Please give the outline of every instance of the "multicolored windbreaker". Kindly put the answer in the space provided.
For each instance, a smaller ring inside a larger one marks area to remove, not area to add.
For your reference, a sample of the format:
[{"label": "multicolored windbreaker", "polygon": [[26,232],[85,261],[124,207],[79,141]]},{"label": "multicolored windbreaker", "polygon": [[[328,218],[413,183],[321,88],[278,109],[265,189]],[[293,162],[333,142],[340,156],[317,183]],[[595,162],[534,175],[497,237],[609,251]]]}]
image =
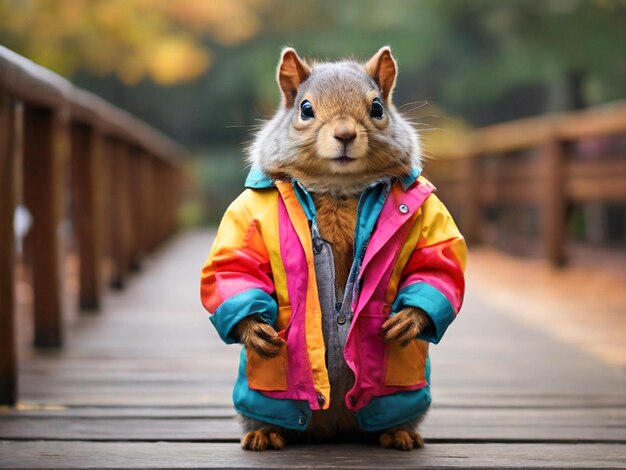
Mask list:
[{"label": "multicolored windbreaker", "polygon": [[[345,398],[345,404],[354,414],[363,431],[375,431],[395,426],[422,415],[430,404],[428,342],[437,343],[460,309],[464,293],[465,242],[445,207],[433,193],[435,189],[415,168],[411,174],[387,187],[379,183],[365,190],[359,201],[355,234],[355,259],[350,276],[354,280],[353,315],[344,350],[344,358],[356,377],[354,385]],[[255,314],[276,329],[287,344],[276,358],[264,359],[246,348],[242,350],[238,377],[233,394],[235,408],[243,415],[290,429],[306,430],[314,410],[327,409],[330,404],[330,385],[325,359],[325,346],[313,258],[311,228],[315,221],[315,206],[305,188],[297,182],[274,182],[253,168],[246,182],[247,189],[228,208],[220,225],[212,250],[202,271],[201,298],[221,338],[227,343],[234,343],[233,328],[244,317]],[[388,317],[408,306],[421,308],[430,316],[432,325],[407,346],[385,343],[380,333],[381,326]]]}]

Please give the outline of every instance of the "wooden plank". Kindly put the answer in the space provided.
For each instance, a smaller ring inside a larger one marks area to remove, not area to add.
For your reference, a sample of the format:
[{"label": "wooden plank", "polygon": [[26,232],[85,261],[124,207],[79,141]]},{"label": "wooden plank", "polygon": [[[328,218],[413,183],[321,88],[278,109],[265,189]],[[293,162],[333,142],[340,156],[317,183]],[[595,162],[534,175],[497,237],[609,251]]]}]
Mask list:
[{"label": "wooden plank", "polygon": [[538,204],[546,200],[547,188],[546,180],[520,180],[504,181],[500,179],[490,179],[486,176],[483,176],[482,185],[476,189],[480,194],[480,200],[483,205],[489,205],[499,207],[510,205],[529,205]]},{"label": "wooden plank", "polygon": [[[61,378],[53,380],[21,378],[20,382],[24,397],[27,403],[46,405],[73,406],[182,406],[186,405],[201,406],[231,406],[232,383],[216,383],[220,377],[215,373],[210,376],[216,380],[195,381],[183,380],[177,385],[174,378],[168,382],[156,383],[148,380],[86,381],[73,380],[63,383]],[[531,386],[526,393],[511,386],[507,389],[491,391],[488,385],[481,388],[459,380],[456,384],[444,387],[438,386],[433,392],[435,402],[438,406],[455,407],[467,407],[474,406],[478,408],[503,407],[521,408],[536,407],[546,408],[569,407],[611,407],[624,406],[624,396],[617,391],[606,393],[602,390],[595,393],[583,392],[576,394],[562,393],[562,397],[547,385],[543,387]],[[568,387],[576,387],[575,381],[568,381]],[[602,387],[608,387],[611,383],[602,383]],[[444,366],[440,366],[437,370],[441,371]],[[460,368],[465,363],[458,363]],[[567,389],[564,384],[560,389]]]},{"label": "wooden plank", "polygon": [[72,192],[72,204],[75,235],[78,242],[79,272],[79,303],[82,311],[95,311],[100,308],[101,292],[102,233],[101,206],[101,136],[98,131],[82,123],[73,122],[72,128],[72,174],[71,178]]},{"label": "wooden plank", "polygon": [[156,418],[175,419],[227,418],[233,419],[237,413],[231,405],[219,406],[164,406],[160,407],[144,406],[123,406],[73,407],[29,404],[21,402],[17,407],[0,407],[0,420],[6,417],[13,418],[51,418],[90,419],[94,418],[115,419],[152,419]]},{"label": "wooden plank", "polygon": [[601,137],[626,133],[626,102],[622,101],[618,101],[612,103],[566,114],[556,127],[556,130],[560,138],[566,140],[578,140],[586,138]]},{"label": "wooden plank", "polygon": [[626,176],[618,175],[612,175],[600,178],[580,177],[568,179],[565,183],[565,192],[568,198],[573,201],[581,203],[598,202],[615,202],[626,201]]},{"label": "wooden plank", "polygon": [[[0,407],[0,417],[24,418],[103,418],[108,419],[141,418],[193,419],[208,418],[234,418],[237,414],[231,404],[218,405],[138,406],[93,406],[71,407],[59,405],[50,405],[21,402],[15,407]],[[623,420],[626,405],[589,406],[583,407],[567,404],[540,407],[520,406],[489,406],[481,405],[469,408],[465,405],[456,406],[437,403],[431,406],[426,423],[430,420],[436,420],[431,416],[442,416],[446,415],[465,416],[469,413],[482,413],[486,410],[491,415],[505,411],[512,414],[523,413],[527,410],[534,414],[540,414],[547,413],[557,417],[560,413],[586,414],[601,416],[609,416],[609,419],[618,419]]]},{"label": "wooden plank", "polygon": [[498,124],[480,129],[460,140],[457,145],[471,148],[473,152],[484,154],[499,153],[505,153],[539,146],[552,136],[564,141],[623,134],[626,130],[626,102],[622,101],[571,113],[552,114],[536,117],[522,119]]},{"label": "wooden plank", "polygon": [[626,155],[619,158],[599,158],[591,160],[571,160],[567,162],[566,169],[566,174],[567,178],[585,177],[588,178],[603,178],[609,176],[620,176],[626,179]]},{"label": "wooden plank", "polygon": [[569,161],[566,166],[565,185],[565,191],[569,199],[579,203],[594,202],[617,202],[626,200],[626,156],[619,158],[599,158],[591,160],[577,160]]},{"label": "wooden plank", "polygon": [[[467,181],[467,176],[458,171],[454,171],[453,173],[447,173],[446,170],[449,167],[438,164],[434,167],[431,165],[428,166],[429,171],[423,173],[424,177],[432,183],[438,188],[442,185],[457,184]],[[453,162],[459,165],[463,165],[464,158],[457,160],[452,160],[449,162]]]},{"label": "wooden plank", "polygon": [[374,445],[323,445],[295,446],[279,452],[245,452],[235,443],[210,444],[202,443],[138,443],[54,442],[45,441],[36,443],[28,442],[0,442],[0,468],[58,469],[89,468],[256,468],[374,469],[389,468],[441,468],[496,469],[510,468],[529,469],[541,468],[560,469],[623,469],[626,458],[626,446],[610,444],[591,445],[587,444],[567,445],[543,444],[430,444],[423,449],[410,452],[401,452],[380,448]]},{"label": "wooden plank", "polygon": [[[617,442],[626,443],[626,408],[586,409],[473,409],[433,408],[428,414],[420,430],[425,440],[433,442],[463,442],[467,441],[512,442]],[[77,417],[69,415],[63,418],[50,417],[3,416],[0,420],[0,439],[57,440],[154,441],[184,442],[189,441],[238,441],[243,434],[238,422],[230,416],[213,417],[205,411],[203,415],[189,416],[182,418],[174,416],[160,417],[132,417],[128,416],[108,417]]]},{"label": "wooden plank", "polygon": [[61,118],[58,114],[48,109],[31,107],[26,105],[24,116],[24,188],[26,205],[32,214],[34,221],[29,237],[31,241],[34,303],[35,345],[41,347],[59,347],[62,343],[62,285],[60,271],[60,243],[57,235],[63,206],[63,180],[62,176],[64,160],[63,152],[68,148],[63,139]]},{"label": "wooden plank", "polygon": [[15,253],[14,227],[13,220],[16,202],[16,102],[4,94],[0,92],[0,300],[0,366],[0,404],[14,404],[17,399],[17,365],[15,319],[16,312],[15,297],[14,259]]},{"label": "wooden plank", "polygon": [[540,117],[523,119],[499,124],[476,130],[473,140],[475,147],[475,152],[483,154],[493,154],[506,153],[539,146],[543,142],[553,133],[553,128],[558,118],[558,116],[549,115]]},{"label": "wooden plank", "polygon": [[482,166],[483,176],[484,181],[490,181],[494,180],[504,184],[515,181],[523,181],[525,182],[537,180],[545,180],[548,176],[546,166],[541,158],[537,158],[533,155],[525,157],[508,157],[505,155],[500,155],[485,160]]}]

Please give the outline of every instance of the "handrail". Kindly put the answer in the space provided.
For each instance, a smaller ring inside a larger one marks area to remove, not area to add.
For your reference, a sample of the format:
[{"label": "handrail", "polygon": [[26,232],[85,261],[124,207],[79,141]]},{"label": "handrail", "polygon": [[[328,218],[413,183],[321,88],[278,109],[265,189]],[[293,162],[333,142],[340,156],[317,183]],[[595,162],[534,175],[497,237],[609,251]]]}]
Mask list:
[{"label": "handrail", "polygon": [[[64,219],[71,222],[73,242],[79,262],[79,305],[82,311],[97,310],[101,304],[102,286],[106,280],[111,287],[122,288],[129,274],[140,266],[142,259],[176,230],[179,188],[183,177],[183,161],[186,151],[166,136],[127,112],[86,91],[80,89],[58,75],[5,48],[0,45],[0,404],[14,404],[17,399],[17,359],[15,330],[15,265],[14,212],[18,204],[24,204],[35,220],[26,239],[22,263],[28,264],[32,273],[34,345],[38,347],[60,347],[63,343],[65,277],[60,274],[65,258],[59,242],[59,225]],[[105,272],[110,272],[108,279],[104,279]]]},{"label": "handrail", "polygon": [[[438,187],[443,200],[451,205],[467,237],[474,241],[485,241],[486,210],[508,211],[511,215],[521,207],[533,207],[543,214],[539,224],[546,256],[555,265],[563,265],[567,259],[567,231],[568,207],[578,204],[626,201],[626,100],[578,111],[552,114],[502,123],[466,132],[448,140],[446,147],[439,149],[436,159],[427,163],[426,172]],[[617,151],[608,151],[603,142],[619,142]],[[586,155],[580,159],[581,151]]]},{"label": "handrail", "polygon": [[581,139],[612,135],[626,132],[626,101],[618,101],[584,110],[572,112],[556,113],[510,121],[472,130],[453,138],[440,157],[447,158],[465,158],[475,154],[500,153],[510,152],[543,144],[547,139],[552,138],[564,141]]},{"label": "handrail", "polygon": [[167,137],[128,113],[112,105],[96,95],[78,88],[57,74],[23,57],[0,45],[0,89],[17,99],[34,104],[69,112],[71,117],[75,117],[107,132],[129,140],[151,151],[156,155],[173,163],[177,162],[186,151]]}]

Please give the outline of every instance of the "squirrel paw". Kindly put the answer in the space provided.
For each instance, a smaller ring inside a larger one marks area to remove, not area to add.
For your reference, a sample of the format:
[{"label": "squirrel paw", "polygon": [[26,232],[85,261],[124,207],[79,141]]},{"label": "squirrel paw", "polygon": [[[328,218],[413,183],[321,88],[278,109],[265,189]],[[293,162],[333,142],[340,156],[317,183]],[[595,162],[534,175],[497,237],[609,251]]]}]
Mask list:
[{"label": "squirrel paw", "polygon": [[406,346],[421,332],[431,323],[428,316],[422,309],[411,307],[407,307],[389,318],[385,322],[381,327],[381,331],[385,342],[390,343],[402,342],[402,346]]},{"label": "squirrel paw", "polygon": [[262,451],[270,449],[279,450],[283,449],[285,444],[284,438],[273,428],[269,427],[266,427],[259,430],[248,432],[242,440],[241,445],[244,450],[258,451]]},{"label": "squirrel paw", "polygon": [[379,436],[379,443],[382,448],[391,448],[404,451],[409,451],[415,448],[424,448],[424,442],[420,434],[414,431],[408,430],[398,430],[394,432],[385,432]]},{"label": "squirrel paw", "polygon": [[235,327],[235,333],[241,342],[249,349],[253,349],[262,356],[267,357],[275,357],[286,342],[278,334],[272,326],[252,316],[242,319]]}]

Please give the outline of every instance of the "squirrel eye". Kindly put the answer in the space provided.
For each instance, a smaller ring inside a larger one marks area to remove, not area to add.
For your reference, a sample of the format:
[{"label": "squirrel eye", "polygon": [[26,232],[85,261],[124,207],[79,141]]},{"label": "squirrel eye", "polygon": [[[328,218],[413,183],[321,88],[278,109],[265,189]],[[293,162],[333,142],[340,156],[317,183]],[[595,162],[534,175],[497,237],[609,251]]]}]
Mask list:
[{"label": "squirrel eye", "polygon": [[304,120],[308,120],[314,118],[314,113],[313,108],[311,104],[308,100],[304,100],[301,104],[301,119]]},{"label": "squirrel eye", "polygon": [[370,116],[373,118],[377,119],[381,119],[383,118],[384,110],[383,105],[380,99],[378,98],[374,98],[371,107]]}]

